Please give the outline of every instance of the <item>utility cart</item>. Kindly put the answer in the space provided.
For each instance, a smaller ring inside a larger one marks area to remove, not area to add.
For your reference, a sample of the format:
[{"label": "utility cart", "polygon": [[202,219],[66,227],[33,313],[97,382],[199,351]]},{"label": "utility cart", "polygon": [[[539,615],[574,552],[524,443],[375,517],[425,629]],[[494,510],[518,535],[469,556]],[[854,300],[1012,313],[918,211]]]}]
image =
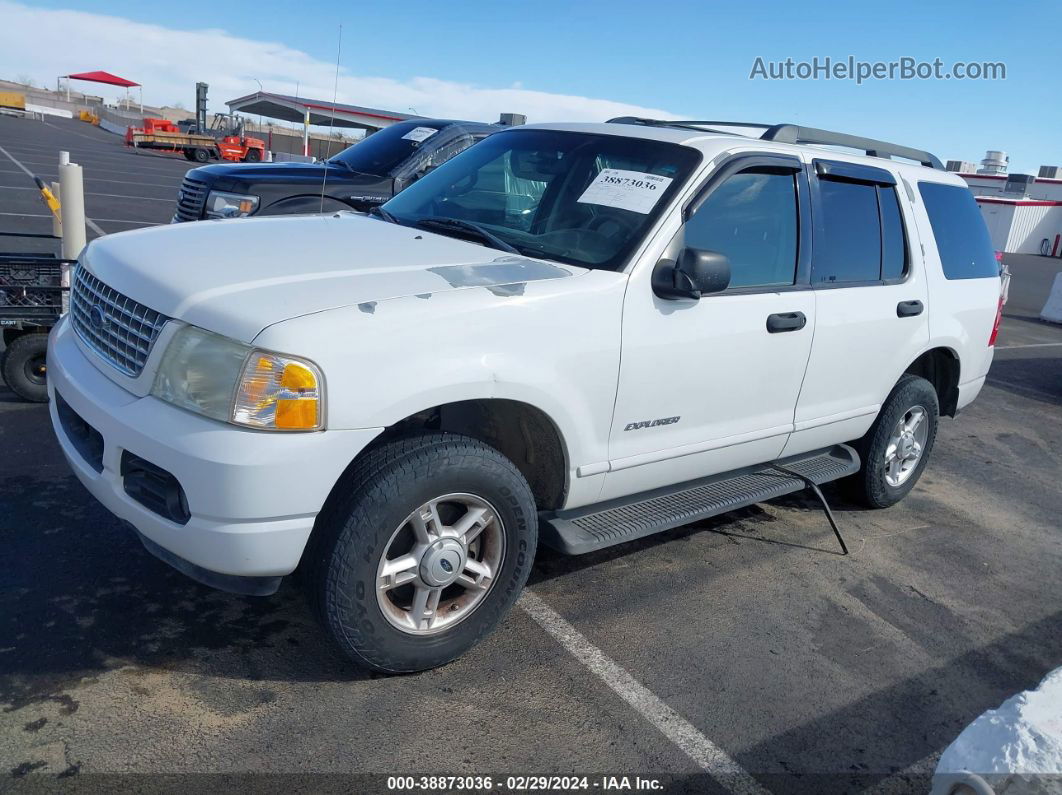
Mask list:
[{"label": "utility cart", "polygon": [[64,293],[68,288],[63,286],[63,266],[72,264],[74,260],[61,259],[53,254],[0,252],[0,326],[5,347],[0,356],[0,371],[8,388],[25,401],[46,402],[48,398],[46,380],[46,354],[48,333],[64,312]]}]

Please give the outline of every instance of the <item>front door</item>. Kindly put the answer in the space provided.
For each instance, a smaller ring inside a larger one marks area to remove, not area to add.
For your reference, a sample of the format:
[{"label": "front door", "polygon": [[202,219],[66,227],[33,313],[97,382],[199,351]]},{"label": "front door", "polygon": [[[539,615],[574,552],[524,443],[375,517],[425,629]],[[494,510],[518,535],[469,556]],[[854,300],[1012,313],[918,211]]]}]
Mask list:
[{"label": "front door", "polygon": [[729,289],[698,299],[666,300],[655,295],[650,285],[652,266],[638,268],[633,274],[625,297],[621,368],[610,442],[610,461],[601,499],[631,494],[778,458],[793,427],[794,410],[811,349],[815,319],[814,295],[806,285],[809,254],[808,180],[800,160],[783,156],[748,155],[725,162],[686,209],[686,220],[664,255],[673,259],[684,246],[724,253],[732,265]]}]

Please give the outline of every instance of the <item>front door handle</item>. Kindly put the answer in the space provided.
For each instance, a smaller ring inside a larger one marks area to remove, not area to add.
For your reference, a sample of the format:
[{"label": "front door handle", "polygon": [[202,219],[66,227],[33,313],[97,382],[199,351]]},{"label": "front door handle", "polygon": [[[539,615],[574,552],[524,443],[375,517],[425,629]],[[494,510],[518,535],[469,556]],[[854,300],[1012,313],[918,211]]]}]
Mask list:
[{"label": "front door handle", "polygon": [[897,306],[896,312],[898,317],[908,317],[917,316],[921,314],[924,308],[923,304],[920,300],[901,301]]},{"label": "front door handle", "polygon": [[766,325],[768,333],[778,333],[801,330],[806,324],[806,317],[803,312],[795,311],[797,312],[779,313],[768,315]]}]

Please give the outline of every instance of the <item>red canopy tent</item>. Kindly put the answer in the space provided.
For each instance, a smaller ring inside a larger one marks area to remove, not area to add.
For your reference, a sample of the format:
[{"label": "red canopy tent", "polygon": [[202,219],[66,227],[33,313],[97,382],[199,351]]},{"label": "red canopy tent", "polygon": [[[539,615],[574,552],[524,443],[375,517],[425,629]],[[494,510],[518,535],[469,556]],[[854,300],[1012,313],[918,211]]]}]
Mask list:
[{"label": "red canopy tent", "polygon": [[143,111],[143,105],[142,88],[141,84],[126,79],[105,71],[99,70],[72,74],[64,76],[67,80],[67,101],[71,100],[69,95],[70,89],[69,80],[75,79],[113,85],[127,88],[134,87],[140,87],[140,102],[141,114]]}]

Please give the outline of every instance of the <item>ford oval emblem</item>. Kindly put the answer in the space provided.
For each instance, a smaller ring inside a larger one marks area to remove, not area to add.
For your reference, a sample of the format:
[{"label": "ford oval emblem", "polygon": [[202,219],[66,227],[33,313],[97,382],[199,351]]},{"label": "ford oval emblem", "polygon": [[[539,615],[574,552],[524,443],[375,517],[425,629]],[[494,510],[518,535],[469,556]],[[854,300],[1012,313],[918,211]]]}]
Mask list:
[{"label": "ford oval emblem", "polygon": [[98,305],[91,306],[89,313],[89,319],[90,323],[94,328],[99,329],[103,328],[107,322],[107,318],[103,311],[102,307]]}]

